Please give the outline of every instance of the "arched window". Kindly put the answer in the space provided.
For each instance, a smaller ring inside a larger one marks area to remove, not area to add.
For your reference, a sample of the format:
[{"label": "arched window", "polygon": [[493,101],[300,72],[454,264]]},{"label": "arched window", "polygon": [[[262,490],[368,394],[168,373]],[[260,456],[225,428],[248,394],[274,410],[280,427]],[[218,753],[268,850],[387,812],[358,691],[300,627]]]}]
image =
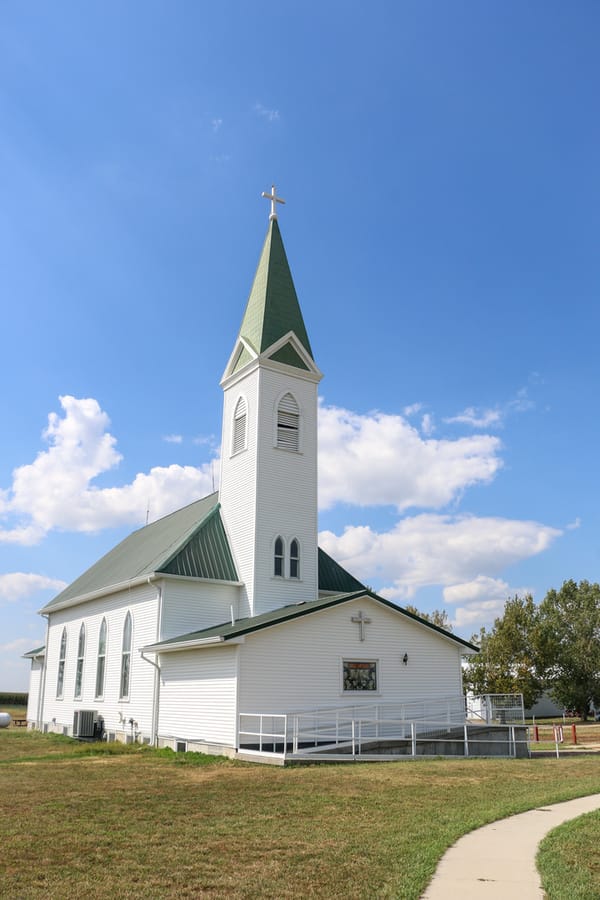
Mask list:
[{"label": "arched window", "polygon": [[66,628],[63,628],[61,639],[60,647],[56,694],[57,698],[63,698],[65,664],[67,644],[67,633]]},{"label": "arched window", "polygon": [[128,612],[124,622],[122,648],[121,672],[120,689],[120,699],[125,699],[129,697],[130,681],[131,641],[132,643],[132,621],[130,612]]},{"label": "arched window", "polygon": [[292,539],[290,546],[290,578],[300,579],[300,554],[299,543],[297,539]]},{"label": "arched window", "polygon": [[277,410],[277,430],[276,445],[278,448],[297,451],[299,450],[299,426],[300,412],[299,407],[295,399],[291,393],[286,393],[280,401]]},{"label": "arched window", "polygon": [[97,699],[103,697],[104,691],[105,668],[106,652],[107,628],[106,619],[103,619],[101,624],[98,643],[98,650],[95,695]]},{"label": "arched window", "polygon": [[75,682],[75,698],[80,698],[82,693],[82,685],[84,664],[85,652],[85,625],[82,623],[79,634],[77,657],[76,675]]},{"label": "arched window", "polygon": [[274,576],[283,577],[284,571],[284,546],[282,538],[278,536],[275,541],[274,546]]},{"label": "arched window", "polygon": [[240,397],[235,407],[233,423],[232,448],[231,455],[235,455],[246,448],[247,432],[247,408],[245,399]]}]

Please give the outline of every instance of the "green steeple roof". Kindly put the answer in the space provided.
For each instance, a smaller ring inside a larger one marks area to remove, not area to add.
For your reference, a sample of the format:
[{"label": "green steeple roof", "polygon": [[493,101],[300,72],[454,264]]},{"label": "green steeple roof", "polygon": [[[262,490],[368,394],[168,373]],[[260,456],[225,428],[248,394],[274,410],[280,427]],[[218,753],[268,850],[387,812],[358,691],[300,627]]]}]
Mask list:
[{"label": "green steeple roof", "polygon": [[290,331],[294,333],[312,359],[312,352],[293,282],[277,220],[271,219],[240,330],[240,335],[250,344],[257,354],[262,353]]}]

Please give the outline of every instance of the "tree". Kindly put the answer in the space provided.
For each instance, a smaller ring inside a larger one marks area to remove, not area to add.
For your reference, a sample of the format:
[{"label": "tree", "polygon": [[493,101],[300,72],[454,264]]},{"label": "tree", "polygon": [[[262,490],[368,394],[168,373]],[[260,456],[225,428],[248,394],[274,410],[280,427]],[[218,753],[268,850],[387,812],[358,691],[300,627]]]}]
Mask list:
[{"label": "tree", "polygon": [[446,610],[434,610],[431,612],[422,612],[413,605],[408,604],[404,608],[405,610],[412,614],[417,616],[446,631],[451,632],[453,630]]},{"label": "tree", "polygon": [[541,651],[547,688],[556,701],[566,708],[577,710],[583,719],[587,719],[591,702],[596,708],[600,703],[600,585],[583,580],[578,584],[572,580],[564,582],[560,590],[550,590],[540,605],[541,639]]},{"label": "tree", "polygon": [[479,634],[472,637],[470,641],[480,647],[480,654],[470,658],[464,674],[464,685],[476,695],[490,693],[522,693],[525,707],[532,706],[544,690],[543,665],[541,667],[539,610],[530,594],[522,598],[516,595],[506,602],[503,615],[495,620],[491,631],[482,628]]}]

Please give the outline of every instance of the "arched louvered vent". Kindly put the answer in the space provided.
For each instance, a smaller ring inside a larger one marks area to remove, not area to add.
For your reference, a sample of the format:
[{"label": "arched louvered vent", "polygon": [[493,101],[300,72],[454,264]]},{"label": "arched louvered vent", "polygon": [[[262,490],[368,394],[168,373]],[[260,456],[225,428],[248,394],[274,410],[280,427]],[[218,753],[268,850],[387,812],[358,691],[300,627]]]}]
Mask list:
[{"label": "arched louvered vent", "polygon": [[299,407],[294,397],[289,392],[282,397],[279,403],[277,411],[277,447],[289,450],[298,451],[299,447]]},{"label": "arched louvered vent", "polygon": [[235,407],[233,423],[232,451],[233,456],[246,448],[247,422],[247,408],[245,399],[240,397]]}]

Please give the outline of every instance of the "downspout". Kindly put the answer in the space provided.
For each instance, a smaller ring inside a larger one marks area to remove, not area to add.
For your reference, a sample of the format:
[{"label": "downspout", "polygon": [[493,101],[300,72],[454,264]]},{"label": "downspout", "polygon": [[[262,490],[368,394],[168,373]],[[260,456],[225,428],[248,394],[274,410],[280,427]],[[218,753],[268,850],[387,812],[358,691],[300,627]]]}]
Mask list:
[{"label": "downspout", "polygon": [[43,731],[43,713],[45,693],[46,676],[48,661],[48,656],[49,648],[48,644],[49,634],[49,615],[45,613],[46,623],[46,634],[44,655],[42,669],[42,673],[40,681],[40,687],[38,699],[37,720],[36,727],[38,731]]},{"label": "downspout", "polygon": [[[152,738],[154,746],[158,746],[158,728],[159,714],[160,692],[160,674],[161,670],[158,663],[144,655],[143,650],[140,650],[140,655],[143,660],[147,662],[155,668],[153,695],[152,724]],[[163,595],[162,585],[157,586],[157,610],[156,639],[158,642],[161,638]],[[152,582],[148,577],[148,585]],[[154,655],[158,658],[158,654]]]}]

